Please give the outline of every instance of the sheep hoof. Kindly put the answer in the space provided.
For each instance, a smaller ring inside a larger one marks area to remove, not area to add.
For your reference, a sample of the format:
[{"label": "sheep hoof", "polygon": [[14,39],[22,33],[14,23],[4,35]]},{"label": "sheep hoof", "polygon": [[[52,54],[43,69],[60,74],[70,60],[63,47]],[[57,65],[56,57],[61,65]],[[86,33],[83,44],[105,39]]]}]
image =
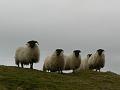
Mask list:
[{"label": "sheep hoof", "polygon": [[63,74],[63,72],[60,73]]},{"label": "sheep hoof", "polygon": [[33,69],[33,67],[30,67],[30,69]]}]

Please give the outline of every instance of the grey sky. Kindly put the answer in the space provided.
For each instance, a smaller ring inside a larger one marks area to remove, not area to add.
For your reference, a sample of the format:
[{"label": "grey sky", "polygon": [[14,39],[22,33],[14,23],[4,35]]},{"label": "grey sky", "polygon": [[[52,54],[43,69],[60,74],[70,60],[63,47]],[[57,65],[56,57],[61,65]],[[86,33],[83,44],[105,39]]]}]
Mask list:
[{"label": "grey sky", "polygon": [[[47,53],[57,48],[63,48],[66,52],[70,52],[74,49],[81,49],[83,55],[84,54],[94,52],[96,49],[101,48],[105,49],[107,55],[106,59],[108,64],[115,66],[114,71],[120,72],[120,71],[117,66],[119,66],[120,61],[119,60],[120,40],[119,42],[120,34],[119,36],[120,30],[120,4],[119,6],[120,1],[118,0],[0,0],[0,40],[1,44],[0,51],[0,57],[8,57],[13,58],[14,56],[15,49],[19,46],[24,45],[27,41],[32,39],[37,40],[38,40],[40,44],[41,53],[41,57],[43,60]],[[1,59],[1,64],[3,64],[3,62]],[[44,54],[41,52],[45,52]]]}]

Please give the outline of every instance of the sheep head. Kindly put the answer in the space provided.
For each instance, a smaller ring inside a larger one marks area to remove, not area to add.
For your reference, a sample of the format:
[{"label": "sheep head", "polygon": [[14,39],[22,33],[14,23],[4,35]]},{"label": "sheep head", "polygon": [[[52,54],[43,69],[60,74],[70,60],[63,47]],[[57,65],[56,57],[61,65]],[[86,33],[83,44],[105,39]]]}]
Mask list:
[{"label": "sheep head", "polygon": [[88,54],[87,56],[88,58],[91,57],[92,54]]},{"label": "sheep head", "polygon": [[39,45],[39,43],[37,41],[31,40],[32,41],[28,41],[27,44],[28,44],[30,48],[34,48],[36,43]]},{"label": "sheep head", "polygon": [[79,53],[82,51],[78,50],[74,50],[73,52],[77,58],[78,56],[79,58]]},{"label": "sheep head", "polygon": [[102,49],[98,49],[97,51],[100,56],[102,54],[104,50]]},{"label": "sheep head", "polygon": [[64,51],[61,49],[56,49],[56,53],[58,57],[61,53],[62,52]]}]

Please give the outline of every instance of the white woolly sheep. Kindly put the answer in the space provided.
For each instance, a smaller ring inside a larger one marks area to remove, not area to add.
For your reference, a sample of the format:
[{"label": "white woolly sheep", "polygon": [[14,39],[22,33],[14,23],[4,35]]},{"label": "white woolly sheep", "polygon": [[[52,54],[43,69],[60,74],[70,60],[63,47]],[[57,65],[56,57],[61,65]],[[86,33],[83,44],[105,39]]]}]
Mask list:
[{"label": "white woolly sheep", "polygon": [[81,63],[81,55],[79,53],[82,51],[78,50],[74,50],[73,53],[67,56],[64,56],[65,60],[65,63],[64,70],[73,70],[73,74],[78,67],[79,69],[79,67]]},{"label": "white woolly sheep", "polygon": [[100,73],[100,69],[104,67],[105,63],[105,59],[104,50],[102,49],[98,49],[95,54],[94,54],[90,57],[88,61],[89,69],[94,70],[92,69],[96,69],[96,72],[98,69]]},{"label": "white woolly sheep", "polygon": [[23,68],[23,65],[29,65],[30,63],[30,68],[33,69],[33,63],[37,63],[39,60],[40,55],[39,46],[38,48],[37,43],[39,45],[37,41],[31,40],[32,41],[28,41],[26,45],[27,46],[17,48],[16,52],[15,53],[15,60],[16,66],[17,64],[19,68],[19,63],[21,63],[21,67]]},{"label": "white woolly sheep", "polygon": [[87,57],[86,56],[83,60],[82,58],[80,66],[76,71],[77,72],[78,72],[82,70],[88,70],[89,69],[88,64],[88,60],[92,54],[88,54]]},{"label": "white woolly sheep", "polygon": [[59,71],[57,72],[64,73],[62,71],[64,67],[64,57],[63,50],[61,49],[56,49],[53,54],[49,56],[45,59],[43,67],[43,71],[49,70],[48,71],[54,72]]}]

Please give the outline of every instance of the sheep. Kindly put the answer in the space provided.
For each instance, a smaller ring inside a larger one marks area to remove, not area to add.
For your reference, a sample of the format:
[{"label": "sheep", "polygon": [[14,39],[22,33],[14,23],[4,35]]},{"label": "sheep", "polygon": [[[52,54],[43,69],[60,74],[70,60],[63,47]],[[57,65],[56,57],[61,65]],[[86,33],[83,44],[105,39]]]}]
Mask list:
[{"label": "sheep", "polygon": [[33,69],[33,63],[35,63],[39,62],[40,55],[40,51],[38,45],[37,47],[37,43],[39,45],[37,41],[31,40],[32,41],[28,41],[26,45],[27,46],[20,47],[16,49],[15,56],[15,64],[18,65],[19,68],[19,63],[21,63],[21,67],[23,68],[23,65],[29,65],[30,63],[30,68]]},{"label": "sheep", "polygon": [[91,56],[93,54],[88,54],[86,58],[85,56],[85,58],[81,60],[81,64],[80,67],[75,71],[78,72],[82,70],[83,71],[90,69],[88,67],[88,60]]},{"label": "sheep", "polygon": [[102,49],[98,49],[95,54],[94,54],[90,57],[88,61],[89,69],[91,70],[96,69],[96,72],[98,69],[100,73],[100,69],[104,67],[105,63],[105,59],[104,50]]},{"label": "sheep", "polygon": [[88,70],[88,59],[90,58],[92,54],[88,54],[87,57],[81,60],[81,64],[79,68],[81,70]]},{"label": "sheep", "polygon": [[67,56],[66,55],[64,56],[65,60],[65,63],[64,70],[73,70],[73,74],[78,67],[79,69],[79,67],[81,63],[81,55],[79,53],[82,51],[78,50],[74,50],[73,53]]},{"label": "sheep", "polygon": [[46,70],[53,72],[59,71],[57,72],[62,73],[64,73],[62,71],[64,67],[64,56],[63,52],[65,52],[61,49],[56,49],[52,55],[46,57],[45,62],[44,60],[43,71],[48,71]]},{"label": "sheep", "polygon": [[47,69],[49,73],[50,70],[50,66],[51,62],[50,64],[50,58],[49,60],[50,56],[47,56],[45,59],[43,66],[43,71],[47,71]]}]

